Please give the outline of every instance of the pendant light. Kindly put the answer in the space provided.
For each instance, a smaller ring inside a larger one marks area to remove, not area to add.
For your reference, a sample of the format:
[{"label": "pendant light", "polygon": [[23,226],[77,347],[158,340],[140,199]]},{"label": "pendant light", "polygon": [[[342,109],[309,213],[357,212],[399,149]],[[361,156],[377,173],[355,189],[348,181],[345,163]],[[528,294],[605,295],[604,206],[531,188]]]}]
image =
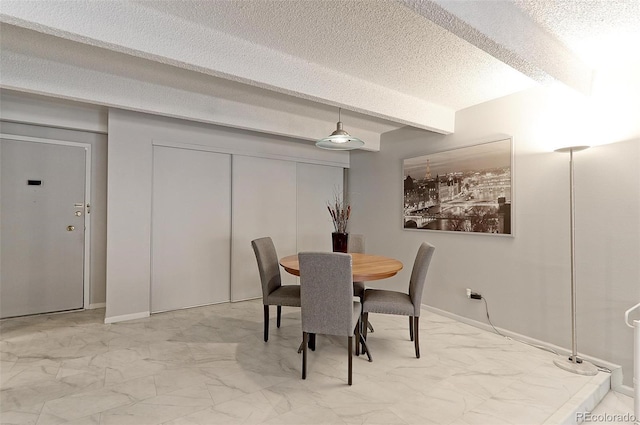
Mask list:
[{"label": "pendant light", "polygon": [[327,137],[321,139],[316,142],[317,147],[330,150],[350,150],[359,148],[365,145],[363,141],[355,137],[351,136],[343,129],[342,122],[340,121],[341,117],[341,108],[339,108],[339,119],[336,130]]}]

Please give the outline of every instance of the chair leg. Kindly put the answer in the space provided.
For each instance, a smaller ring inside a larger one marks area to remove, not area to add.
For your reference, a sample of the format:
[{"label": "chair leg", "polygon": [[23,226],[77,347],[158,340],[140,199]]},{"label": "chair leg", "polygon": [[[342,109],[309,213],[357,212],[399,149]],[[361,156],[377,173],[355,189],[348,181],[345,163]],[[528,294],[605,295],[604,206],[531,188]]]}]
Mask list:
[{"label": "chair leg", "polygon": [[268,341],[269,323],[269,307],[268,305],[264,305],[264,341],[266,342]]},{"label": "chair leg", "polygon": [[363,334],[364,339],[366,340],[367,336],[368,323],[368,312],[366,312],[362,314],[361,319],[364,322],[362,326]]},{"label": "chair leg", "polygon": [[308,333],[304,332],[303,333],[303,338],[302,351],[303,355],[302,360],[302,379],[306,379],[307,359],[307,351]]},{"label": "chair leg", "polygon": [[[361,320],[362,322],[361,326],[362,332],[361,337],[362,341],[366,341],[367,336],[368,324],[368,312],[366,312],[361,315]],[[368,351],[365,351],[365,345],[363,343],[362,348],[362,352],[364,353],[366,352],[368,355]]]},{"label": "chair leg", "polygon": [[281,305],[278,305],[277,308],[277,328],[280,328],[281,322],[281,313],[282,309]]},{"label": "chair leg", "polygon": [[360,344],[361,326],[361,322],[359,319],[358,321],[355,328],[355,332],[356,340],[355,338],[356,344],[355,351],[355,355],[358,356],[360,355]]},{"label": "chair leg", "polygon": [[315,351],[316,347],[316,335],[315,333],[311,333],[309,334],[308,343],[308,348],[312,350],[313,351]]},{"label": "chair leg", "polygon": [[352,366],[353,346],[353,337],[349,335],[348,340],[348,385],[352,385]]},{"label": "chair leg", "polygon": [[410,340],[413,341],[414,341],[414,320],[413,322],[414,317],[413,316],[409,316],[409,326]]},{"label": "chair leg", "polygon": [[360,341],[362,345],[362,351],[367,355],[369,363],[370,362],[372,362],[372,358],[369,350],[366,344],[366,342],[362,336],[361,334],[360,336]]},{"label": "chair leg", "polygon": [[372,334],[374,331],[374,329],[371,323],[372,322],[368,322],[367,325],[368,329]]},{"label": "chair leg", "polygon": [[415,316],[417,317],[414,317],[414,332],[415,336],[414,340],[415,346],[416,358],[420,358],[419,337],[419,317]]}]

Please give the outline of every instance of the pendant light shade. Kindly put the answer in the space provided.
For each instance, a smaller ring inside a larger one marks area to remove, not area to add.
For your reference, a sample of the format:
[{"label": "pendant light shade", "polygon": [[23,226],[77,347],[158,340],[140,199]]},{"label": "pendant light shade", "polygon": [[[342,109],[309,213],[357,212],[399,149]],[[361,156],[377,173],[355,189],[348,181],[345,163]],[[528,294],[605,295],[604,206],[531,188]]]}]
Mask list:
[{"label": "pendant light shade", "polygon": [[336,130],[327,137],[321,139],[316,142],[317,147],[330,150],[350,150],[359,148],[365,145],[363,141],[355,137],[349,135],[343,128],[342,122],[340,120],[341,111],[339,108],[339,119]]}]

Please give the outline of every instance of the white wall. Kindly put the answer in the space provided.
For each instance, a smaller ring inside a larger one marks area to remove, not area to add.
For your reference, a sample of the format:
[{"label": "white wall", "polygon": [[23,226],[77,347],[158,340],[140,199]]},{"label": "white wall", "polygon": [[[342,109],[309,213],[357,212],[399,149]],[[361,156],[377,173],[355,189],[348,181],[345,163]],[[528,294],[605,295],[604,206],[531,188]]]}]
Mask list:
[{"label": "white wall", "polygon": [[213,147],[218,152],[345,167],[349,167],[349,153],[319,150],[315,146],[284,138],[246,131],[113,109],[109,114],[108,199],[107,264],[106,323],[149,315],[151,225],[152,145],[178,146],[193,145]]},{"label": "white wall", "polygon": [[107,108],[89,104],[58,99],[1,89],[0,94],[2,107],[1,114],[3,120],[20,123],[35,124],[42,126],[86,131],[107,134],[108,112]]},{"label": "white wall", "polygon": [[[456,134],[445,136],[406,128],[385,134],[380,153],[352,152],[348,186],[353,205],[352,232],[366,234],[368,251],[394,256],[405,262],[405,269],[394,279],[381,282],[377,285],[406,291],[412,263],[419,243],[426,240],[436,246],[423,300],[424,304],[485,323],[484,303],[466,300],[464,289],[469,287],[483,295],[488,302],[493,323],[499,327],[566,348],[571,347],[568,156],[552,152],[553,147],[581,144],[582,138],[571,138],[571,127],[566,128],[562,138],[549,127],[562,120],[562,113],[548,114],[554,99],[546,89],[534,89],[459,111],[456,117]],[[579,352],[622,365],[625,385],[632,385],[632,330],[622,323],[624,311],[640,300],[640,136],[639,132],[633,139],[596,147],[575,154],[578,345]],[[514,237],[402,230],[402,159],[500,138],[505,135],[513,136],[515,149]]]},{"label": "white wall", "polygon": [[[34,115],[24,115],[21,120],[25,122],[43,122],[46,126],[25,124],[2,121],[0,127],[0,132],[8,134],[91,144],[92,156],[91,170],[92,174],[91,201],[91,218],[90,297],[89,302],[91,307],[101,306],[105,301],[106,242],[107,224],[106,210],[107,186],[107,135],[89,132],[48,127],[63,122],[69,124],[73,120],[57,119],[63,114],[60,107],[56,108],[52,105],[45,105]],[[9,118],[9,114],[5,115],[5,106],[9,110],[18,110],[13,108],[14,102],[2,94],[2,119]],[[50,113],[57,111],[55,116]],[[90,115],[96,118],[96,113]],[[10,117],[15,118],[15,114]]]}]

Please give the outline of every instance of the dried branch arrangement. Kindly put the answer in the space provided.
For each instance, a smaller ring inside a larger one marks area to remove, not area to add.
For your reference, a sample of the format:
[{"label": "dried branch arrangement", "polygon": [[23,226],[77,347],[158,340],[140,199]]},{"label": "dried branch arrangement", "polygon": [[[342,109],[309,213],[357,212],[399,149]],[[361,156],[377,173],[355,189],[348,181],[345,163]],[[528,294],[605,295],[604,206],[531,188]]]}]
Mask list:
[{"label": "dried branch arrangement", "polygon": [[334,227],[335,233],[346,233],[348,221],[350,217],[351,211],[351,207],[343,200],[341,195],[337,192],[334,194],[334,198],[333,202],[327,204],[328,210],[331,216]]}]

